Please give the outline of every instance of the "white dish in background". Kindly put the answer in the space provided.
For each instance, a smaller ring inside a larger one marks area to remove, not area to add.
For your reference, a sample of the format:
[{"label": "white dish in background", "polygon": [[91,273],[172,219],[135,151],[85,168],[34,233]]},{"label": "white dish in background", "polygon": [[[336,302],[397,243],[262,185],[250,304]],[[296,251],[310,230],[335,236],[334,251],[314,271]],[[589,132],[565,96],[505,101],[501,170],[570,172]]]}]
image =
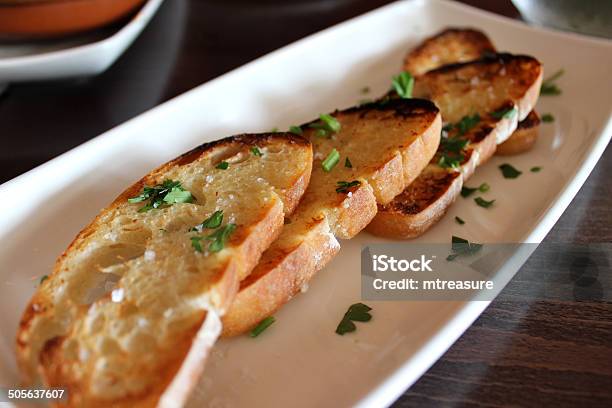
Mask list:
[{"label": "white dish in background", "polygon": [[[544,63],[547,74],[564,67],[566,73],[558,82],[564,93],[557,97],[542,97],[537,110],[555,114],[556,122],[542,125],[542,134],[533,151],[515,157],[495,158],[478,170],[468,186],[487,181],[492,189],[484,197],[498,200],[488,211],[460,198],[442,221],[416,242],[449,242],[452,233],[478,242],[540,242],[556,222],[588,176],[610,140],[612,95],[607,87],[612,59],[611,42],[536,28],[458,4],[435,1],[410,1],[395,3],[326,30],[270,54],[180,96],[124,124],[1,186],[0,198],[0,312],[2,316],[0,344],[0,386],[16,384],[13,343],[19,317],[40,276],[50,271],[55,259],[85,224],[121,191],[153,167],[201,143],[237,133],[262,131],[304,122],[323,112],[352,105],[364,97],[359,90],[369,85],[372,98],[386,91],[407,50],[425,37],[447,26],[470,25],[486,31],[500,50],[534,55]],[[487,306],[489,302],[369,302],[374,318],[352,334],[340,337],[333,331],[348,306],[360,299],[359,257],[361,245],[384,241],[364,233],[344,243],[340,255],[313,280],[307,293],[297,297],[276,314],[277,323],[255,340],[247,337],[219,341],[190,406],[312,406],[380,406],[390,404],[443,354]],[[496,166],[506,161],[525,172],[517,180],[504,180]],[[520,261],[506,264],[499,272],[510,276],[520,267]],[[461,227],[452,220],[458,214],[468,223]],[[531,166],[543,166],[541,173],[529,173]]]},{"label": "white dish in background", "polygon": [[128,23],[108,37],[100,38],[98,33],[82,35],[61,41],[35,42],[22,45],[0,45],[0,84],[5,83],[96,75],[102,73],[114,63],[117,59],[131,44],[149,22],[159,7],[163,0],[149,0]]}]

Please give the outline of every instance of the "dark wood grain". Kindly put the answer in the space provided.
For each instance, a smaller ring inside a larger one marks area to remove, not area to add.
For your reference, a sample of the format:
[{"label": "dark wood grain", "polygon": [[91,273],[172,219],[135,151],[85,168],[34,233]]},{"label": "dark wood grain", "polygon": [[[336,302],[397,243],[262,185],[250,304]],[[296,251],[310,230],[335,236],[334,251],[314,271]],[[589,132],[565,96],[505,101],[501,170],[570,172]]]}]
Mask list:
[{"label": "dark wood grain", "polygon": [[[258,57],[305,36],[384,4],[387,0],[240,1],[167,0],[151,23],[120,60],[99,77],[12,86],[0,98],[0,182],[6,181],[179,94]],[[600,272],[596,284],[577,290],[566,271],[544,268],[537,253],[466,333],[421,379],[396,402],[397,407],[428,406],[612,406],[612,310],[610,269]],[[594,171],[547,238],[546,242],[612,242],[612,147],[608,148]],[[471,4],[512,17],[519,15],[509,1],[468,0]]]}]

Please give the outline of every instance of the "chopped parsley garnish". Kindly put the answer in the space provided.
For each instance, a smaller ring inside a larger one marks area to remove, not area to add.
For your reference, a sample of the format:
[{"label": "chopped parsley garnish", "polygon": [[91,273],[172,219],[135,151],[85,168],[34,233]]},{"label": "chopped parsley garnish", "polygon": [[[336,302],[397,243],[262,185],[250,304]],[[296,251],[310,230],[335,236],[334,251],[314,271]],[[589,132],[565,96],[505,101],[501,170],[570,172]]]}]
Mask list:
[{"label": "chopped parsley garnish", "polygon": [[467,115],[463,117],[460,121],[455,124],[450,123],[445,125],[442,130],[446,132],[450,132],[451,130],[456,129],[458,133],[454,136],[462,136],[466,134],[470,130],[476,126],[481,120],[480,116],[477,113],[473,115]]},{"label": "chopped parsley garnish", "polygon": [[554,122],[555,119],[553,115],[549,113],[544,113],[541,118],[544,123],[550,123]]},{"label": "chopped parsley garnish", "polygon": [[303,133],[301,127],[294,125],[293,125],[289,127],[289,132],[290,132],[296,135],[302,135]]},{"label": "chopped parsley garnish", "polygon": [[499,166],[499,168],[502,172],[503,177],[509,179],[514,179],[518,177],[522,174],[522,172],[518,170],[511,165],[506,163],[503,164]]},{"label": "chopped parsley garnish", "polygon": [[541,171],[542,167],[538,166],[535,166],[530,169],[531,172],[536,173]]},{"label": "chopped parsley garnish", "polygon": [[40,278],[39,283],[39,285],[42,285],[43,282],[48,279],[48,275],[44,275]]},{"label": "chopped parsley garnish", "polygon": [[177,203],[189,203],[193,201],[193,197],[190,192],[183,189],[180,181],[175,181],[167,179],[162,182],[164,183],[153,186],[144,186],[141,194],[135,197],[128,198],[128,203],[137,203],[149,200],[147,204],[138,210],[138,212],[145,212],[150,210]]},{"label": "chopped parsley garnish", "polygon": [[258,336],[270,326],[275,322],[275,318],[273,316],[269,316],[261,321],[250,333],[250,337],[254,338]]},{"label": "chopped parsley garnish", "polygon": [[368,86],[366,86],[364,87],[360,90],[361,95],[362,94],[366,94],[370,92],[370,88]]},{"label": "chopped parsley garnish", "polygon": [[338,325],[335,332],[340,335],[343,335],[347,333],[352,332],[356,330],[356,325],[352,322],[357,321],[362,322],[366,322],[370,321],[372,317],[369,312],[373,309],[362,303],[357,303],[350,306],[348,310],[344,315],[342,319]]},{"label": "chopped parsley garnish", "polygon": [[488,208],[492,206],[496,200],[492,200],[488,201],[484,199],[481,197],[475,197],[474,200],[478,206],[485,208]]},{"label": "chopped parsley garnish", "polygon": [[412,95],[414,84],[414,79],[412,75],[408,72],[404,71],[398,75],[393,77],[392,82],[392,86],[395,91],[401,98],[408,99],[412,97]]},{"label": "chopped parsley garnish", "polygon": [[270,130],[271,133],[275,133],[279,131],[278,127],[275,127]]},{"label": "chopped parsley garnish", "polygon": [[361,185],[361,182],[358,180],[354,180],[350,182],[344,181],[339,181],[335,184],[337,184],[336,192],[339,193],[347,193],[352,187],[356,187]]},{"label": "chopped parsley garnish", "polygon": [[163,199],[163,201],[170,204],[179,203],[183,203],[192,201],[192,196],[190,192],[186,191],[181,188],[174,187],[172,190],[169,191]]},{"label": "chopped parsley garnish", "polygon": [[253,146],[250,150],[253,154],[255,156],[260,157],[262,156],[262,152],[260,150],[257,146]]},{"label": "chopped parsley garnish", "polygon": [[466,187],[468,186],[463,186],[461,192],[461,196],[465,198],[469,196],[475,192],[475,191],[486,192],[490,190],[490,186],[486,183],[482,183],[479,187],[474,188]]},{"label": "chopped parsley garnish", "polygon": [[351,162],[348,157],[346,157],[344,165],[347,168],[351,168],[353,167]]},{"label": "chopped parsley garnish", "polygon": [[205,238],[203,237],[196,236],[190,238],[192,247],[198,252],[203,252],[202,249],[201,243],[200,241]]},{"label": "chopped parsley garnish", "polygon": [[213,233],[207,236],[198,236],[190,237],[192,247],[198,252],[202,252],[201,240],[213,241],[208,244],[208,250],[211,252],[219,252],[224,248],[229,236],[233,233],[236,228],[236,224],[231,223],[224,226],[220,227],[223,218],[222,211],[216,211],[215,213],[201,224],[191,229],[190,231],[196,230],[197,232],[199,226],[204,226],[201,228],[207,228],[212,229],[217,228]]},{"label": "chopped parsley garnish", "polygon": [[477,252],[482,248],[482,244],[471,243],[467,240],[453,235],[452,238],[452,245],[451,249],[453,253],[447,256],[446,260],[451,261],[458,257],[464,255],[469,255],[473,254]]},{"label": "chopped parsley garnish", "polygon": [[322,163],[322,167],[325,172],[329,172],[338,164],[340,157],[340,155],[338,151],[334,148],[333,148],[331,152],[328,155],[323,161]]},{"label": "chopped parsley garnish", "polygon": [[459,217],[457,216],[455,216],[455,221],[460,225],[464,225],[465,223],[465,221]]},{"label": "chopped parsley garnish", "polygon": [[330,137],[331,134],[339,132],[341,129],[341,125],[339,121],[332,116],[328,114],[321,114],[319,122],[308,125],[309,127],[317,130],[316,135],[324,137]]},{"label": "chopped parsley garnish", "polygon": [[472,188],[465,186],[463,186],[461,190],[461,196],[465,198],[469,196],[479,189],[475,188]]},{"label": "chopped parsley garnish", "polygon": [[229,163],[226,161],[222,161],[216,165],[216,167],[217,169],[226,170],[229,168]]},{"label": "chopped parsley garnish", "polygon": [[215,229],[221,226],[223,219],[223,210],[217,210],[208,218],[201,223],[192,228],[190,231],[201,231],[205,228],[210,229]]},{"label": "chopped parsley garnish", "polygon": [[466,139],[462,139],[458,137],[441,137],[438,152],[439,156],[438,165],[444,168],[458,168],[463,160],[465,159],[464,150],[469,145],[469,141]]},{"label": "chopped parsley garnish", "polygon": [[209,245],[208,249],[212,252],[219,252],[224,248],[229,236],[233,233],[236,228],[236,224],[230,223],[218,229],[210,235],[205,238],[212,241]]},{"label": "chopped parsley garnish", "polygon": [[503,109],[493,112],[489,115],[497,119],[503,119],[501,118],[508,119],[514,117],[518,111],[515,106],[511,108]]},{"label": "chopped parsley garnish", "polygon": [[561,69],[548,78],[543,81],[540,90],[540,95],[557,95],[561,94],[561,90],[554,82],[564,74],[564,70]]}]

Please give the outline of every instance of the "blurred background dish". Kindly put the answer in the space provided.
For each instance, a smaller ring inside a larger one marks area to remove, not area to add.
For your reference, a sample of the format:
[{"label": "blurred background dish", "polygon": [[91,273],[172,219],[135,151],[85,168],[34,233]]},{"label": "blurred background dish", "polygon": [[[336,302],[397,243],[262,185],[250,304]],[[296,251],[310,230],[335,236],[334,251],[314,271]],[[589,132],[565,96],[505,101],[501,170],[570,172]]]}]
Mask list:
[{"label": "blurred background dish", "polygon": [[0,0],[0,37],[5,38],[44,38],[55,37],[78,33],[107,25],[130,14],[143,4],[146,0]]},{"label": "blurred background dish", "polygon": [[[156,12],[163,0],[149,0],[125,23],[118,27],[114,26],[60,39],[13,42],[0,43],[0,84],[4,83],[91,76],[99,74],[112,65],[142,31]],[[75,3],[85,1],[93,4],[99,1],[112,3],[116,0],[64,0],[65,3]],[[50,3],[59,3],[63,0],[51,0]],[[4,12],[4,8],[0,8],[0,16]]]},{"label": "blurred background dish", "polygon": [[612,38],[612,1],[608,0],[512,0],[513,3],[520,12],[523,18],[529,22],[539,25],[559,29],[573,31],[585,34],[608,38]]}]

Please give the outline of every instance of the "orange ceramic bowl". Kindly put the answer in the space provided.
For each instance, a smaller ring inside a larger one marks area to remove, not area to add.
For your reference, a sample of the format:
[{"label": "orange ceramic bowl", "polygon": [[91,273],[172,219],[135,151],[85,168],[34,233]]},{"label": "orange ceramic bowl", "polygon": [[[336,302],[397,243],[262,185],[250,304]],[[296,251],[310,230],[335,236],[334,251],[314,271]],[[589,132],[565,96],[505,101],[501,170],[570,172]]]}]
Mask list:
[{"label": "orange ceramic bowl", "polygon": [[146,0],[0,0],[0,36],[20,38],[27,37],[56,37],[80,32],[104,26],[127,15],[141,5]]}]

